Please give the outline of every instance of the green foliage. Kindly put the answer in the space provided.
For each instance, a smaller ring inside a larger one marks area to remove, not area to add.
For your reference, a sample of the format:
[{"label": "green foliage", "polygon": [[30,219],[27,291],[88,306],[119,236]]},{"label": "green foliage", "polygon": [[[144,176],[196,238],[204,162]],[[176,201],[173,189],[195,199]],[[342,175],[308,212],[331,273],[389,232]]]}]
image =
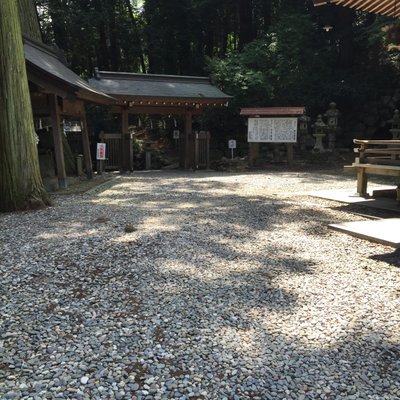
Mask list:
[{"label": "green foliage", "polygon": [[340,42],[344,38],[326,38],[309,13],[304,8],[280,16],[272,26],[268,34],[246,46],[243,50],[222,58],[209,59],[209,68],[216,81],[225,91],[235,97],[235,106],[273,106],[306,105],[312,112],[323,109],[332,100],[346,106],[361,104],[390,88],[398,75],[398,69],[383,45],[382,21],[369,25],[364,21],[358,21],[355,31],[355,52],[353,66],[344,70],[338,64],[338,55]]},{"label": "green foliage", "polygon": [[331,73],[329,63],[330,55],[324,48],[321,53],[312,45],[319,41],[316,28],[309,15],[297,13],[283,15],[279,21],[271,27],[270,32],[262,38],[254,41],[245,47],[242,52],[238,52],[224,59],[209,59],[210,71],[220,85],[230,94],[235,96],[235,100],[239,106],[265,106],[277,104],[282,105],[302,105],[313,101],[318,98],[319,83]]},{"label": "green foliage", "polygon": [[[331,101],[335,101],[344,114],[351,115],[361,107],[375,101],[381,96],[391,96],[399,79],[399,48],[396,43],[392,43],[388,34],[392,20],[339,7],[333,7],[324,12],[324,7],[314,8],[310,0],[172,0],[168,2],[161,0],[37,0],[43,30],[48,41],[55,41],[65,51],[73,69],[84,77],[91,76],[96,65],[99,69],[141,72],[192,75],[211,74],[216,84],[223,90],[234,97],[229,110],[213,110],[206,114],[203,124],[220,135],[244,131],[238,112],[241,106],[306,106],[311,116],[324,112]],[[328,34],[321,29],[327,18],[334,29]]]}]

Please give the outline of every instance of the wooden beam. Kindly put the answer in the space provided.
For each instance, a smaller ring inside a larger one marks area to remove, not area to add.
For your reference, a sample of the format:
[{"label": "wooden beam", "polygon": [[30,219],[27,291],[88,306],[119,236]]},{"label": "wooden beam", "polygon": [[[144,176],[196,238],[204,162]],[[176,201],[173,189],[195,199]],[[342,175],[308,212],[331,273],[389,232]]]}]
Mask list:
[{"label": "wooden beam", "polygon": [[86,114],[84,110],[82,111],[84,111],[82,117],[81,115],[82,129],[82,141],[84,156],[86,175],[88,179],[93,179],[93,167],[91,155],[90,146],[89,134],[87,125]]},{"label": "wooden beam", "polygon": [[72,100],[76,99],[75,92],[73,88],[64,83],[54,79],[52,79],[51,75],[45,73],[41,71],[27,63],[28,80],[34,83],[39,87],[41,92],[49,94],[55,94],[60,97],[64,98],[68,98]]},{"label": "wooden beam", "polygon": [[188,170],[191,166],[190,158],[191,154],[190,143],[190,137],[192,134],[192,113],[190,110],[186,110],[185,115],[184,128],[185,142],[184,146],[185,150],[184,161],[184,168]]},{"label": "wooden beam", "polygon": [[121,152],[121,161],[120,159],[121,167],[121,171],[131,170],[130,169],[130,161],[129,159],[130,155],[129,146],[126,146],[127,137],[129,137],[129,112],[127,108],[122,108],[122,112],[121,116],[122,122],[122,132],[121,147],[122,145]]},{"label": "wooden beam", "polygon": [[[129,113],[136,115],[142,114],[159,115],[184,115],[186,109],[185,107],[163,106],[146,106],[135,105],[129,108]],[[111,112],[117,113],[121,113],[121,108],[126,106],[115,106],[111,108]],[[204,112],[204,108],[195,109],[195,107],[192,111],[193,114],[200,114]]]},{"label": "wooden beam", "polygon": [[61,135],[63,134],[60,127],[61,123],[59,112],[59,108],[57,100],[57,95],[53,94],[48,95],[49,101],[49,105],[51,121],[53,137],[56,163],[58,182],[60,188],[67,188],[67,177],[65,167],[65,163],[64,156],[62,139]]}]

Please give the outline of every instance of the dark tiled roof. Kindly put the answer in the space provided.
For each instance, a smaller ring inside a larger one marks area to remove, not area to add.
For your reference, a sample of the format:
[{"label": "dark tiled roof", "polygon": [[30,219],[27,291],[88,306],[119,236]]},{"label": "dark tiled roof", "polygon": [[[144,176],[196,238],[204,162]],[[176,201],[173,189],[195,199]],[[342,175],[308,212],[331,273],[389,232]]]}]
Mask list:
[{"label": "dark tiled roof", "polygon": [[50,47],[24,38],[24,46],[25,58],[28,68],[31,66],[40,70],[45,73],[69,86],[75,91],[83,91],[90,95],[91,98],[97,99],[101,102],[104,101],[109,102],[113,100],[111,97],[91,86],[66,66],[54,50]]},{"label": "dark tiled roof", "polygon": [[99,71],[94,78],[90,79],[89,82],[92,86],[112,96],[147,98],[153,97],[162,98],[174,98],[207,100],[207,99],[228,101],[232,97],[224,93],[211,83],[210,78],[201,77],[166,75],[123,73]]}]

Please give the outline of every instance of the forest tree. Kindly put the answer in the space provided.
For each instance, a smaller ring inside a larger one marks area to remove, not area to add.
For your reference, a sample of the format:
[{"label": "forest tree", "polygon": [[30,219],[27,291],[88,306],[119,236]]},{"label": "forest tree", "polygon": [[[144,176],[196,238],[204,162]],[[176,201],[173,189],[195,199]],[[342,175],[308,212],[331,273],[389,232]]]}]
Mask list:
[{"label": "forest tree", "polygon": [[40,173],[35,132],[25,64],[21,31],[18,8],[18,4],[13,0],[0,0],[0,7],[0,74],[0,206],[0,211],[8,211],[40,208],[50,203],[44,189]]}]

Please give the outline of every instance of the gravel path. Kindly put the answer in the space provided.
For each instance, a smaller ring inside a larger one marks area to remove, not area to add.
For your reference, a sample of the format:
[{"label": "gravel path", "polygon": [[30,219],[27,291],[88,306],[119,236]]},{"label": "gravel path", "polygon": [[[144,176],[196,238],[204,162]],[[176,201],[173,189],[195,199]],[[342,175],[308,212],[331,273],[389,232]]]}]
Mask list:
[{"label": "gravel path", "polygon": [[400,399],[400,255],[392,249],[328,230],[327,223],[364,219],[340,204],[309,197],[298,192],[331,188],[355,188],[355,179],[322,174],[281,172],[236,174],[170,173],[143,173],[117,179],[97,193],[58,197],[56,206],[42,211],[0,215],[0,399],[374,399]]}]

